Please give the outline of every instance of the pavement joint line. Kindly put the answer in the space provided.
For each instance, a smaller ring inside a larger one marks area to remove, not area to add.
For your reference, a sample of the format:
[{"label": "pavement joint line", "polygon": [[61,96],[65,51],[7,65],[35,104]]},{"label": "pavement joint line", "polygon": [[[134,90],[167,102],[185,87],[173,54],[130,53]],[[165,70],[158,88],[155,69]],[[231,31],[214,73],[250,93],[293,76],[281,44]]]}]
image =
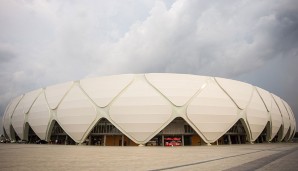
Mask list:
[{"label": "pavement joint line", "polygon": [[255,170],[263,167],[277,160],[278,159],[288,155],[298,150],[298,148],[293,148],[295,149],[291,149],[278,152],[278,153],[263,157],[259,159],[248,162],[241,165],[237,166],[224,170],[225,171],[232,171],[236,170],[241,171],[246,171]]},{"label": "pavement joint line", "polygon": [[[281,147],[277,147],[275,148],[260,150],[255,151],[246,153],[240,154],[224,157],[217,158],[215,159],[205,160],[197,162],[186,164],[185,164],[169,167],[157,169],[153,169],[147,171],[156,171],[167,170],[179,168],[190,166],[197,165],[210,162],[226,159],[235,157],[242,156],[250,154],[252,154],[264,151],[269,151],[273,149],[283,148]],[[285,150],[288,151],[290,150]],[[280,151],[279,153],[281,153]]]}]

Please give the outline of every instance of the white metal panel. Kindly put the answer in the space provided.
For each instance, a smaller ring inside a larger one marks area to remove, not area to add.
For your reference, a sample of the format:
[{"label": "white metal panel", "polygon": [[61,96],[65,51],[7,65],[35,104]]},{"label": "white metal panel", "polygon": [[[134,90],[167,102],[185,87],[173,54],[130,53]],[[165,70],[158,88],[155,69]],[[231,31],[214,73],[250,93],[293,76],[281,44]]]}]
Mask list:
[{"label": "white metal panel", "polygon": [[296,122],[294,122],[295,124],[293,133],[293,135],[294,133],[293,138],[296,132]]},{"label": "white metal panel", "polygon": [[35,100],[42,90],[43,89],[40,89],[36,90],[26,93],[20,101],[15,110],[12,116],[12,122],[11,120],[14,129],[18,136],[22,139],[24,139],[24,131],[25,117],[25,113],[28,113],[30,109],[33,104],[34,100]]},{"label": "white metal panel", "polygon": [[282,140],[284,139],[287,133],[290,126],[290,123],[289,116],[284,105],[283,104],[281,99],[277,96],[273,94],[273,96],[281,112],[282,116],[283,125],[283,129]]},{"label": "white metal panel", "polygon": [[273,139],[278,132],[282,123],[282,117],[278,107],[275,101],[272,98],[272,107],[270,112],[271,122],[271,135],[270,142]]},{"label": "white metal panel", "polygon": [[10,104],[6,112],[4,120],[5,124],[4,122],[4,127],[6,132],[10,139],[12,138],[11,135],[10,128],[11,122],[11,118],[14,111],[17,105],[23,96],[22,94],[21,96],[19,96],[13,99]]},{"label": "white metal panel", "polygon": [[209,77],[192,75],[178,74],[170,74],[166,73],[164,74],[147,74],[145,75],[148,81],[165,96],[175,105],[178,106],[182,106],[187,103],[194,94],[203,86],[206,81],[206,79]]},{"label": "white metal panel", "polygon": [[2,116],[2,120],[1,118],[2,125],[1,123],[2,127],[2,128],[0,128],[1,129],[3,129],[4,132],[4,121],[5,113],[6,113],[5,111],[3,115]]},{"label": "white metal panel", "polygon": [[15,131],[16,132],[20,139],[24,139],[23,134],[24,136],[24,125],[25,121],[24,104],[24,97],[23,97],[18,104],[15,109],[11,119],[11,123]]},{"label": "white metal panel", "polygon": [[24,107],[24,113],[28,113],[30,109],[33,104],[34,101],[42,91],[42,89],[38,89],[33,91],[32,91],[25,94],[22,100],[22,103]]},{"label": "white metal panel", "polygon": [[83,89],[87,94],[98,106],[103,107],[107,106],[133,79],[133,75],[131,74],[127,74],[129,75],[119,75],[102,77],[85,79],[80,81],[80,84]]},{"label": "white metal panel", "polygon": [[[289,138],[290,138],[294,129],[294,120],[292,111],[290,107],[287,102],[286,102],[283,100],[282,99],[283,104],[284,104],[290,119],[290,133]],[[289,140],[288,138],[287,142]]]},{"label": "white metal panel", "polygon": [[168,103],[154,88],[150,86],[142,76],[138,76],[138,77],[112,104],[109,111],[111,119],[123,130],[130,135],[133,139],[139,143],[143,143],[156,131],[163,126],[166,121],[170,119],[172,111],[171,107]]},{"label": "white metal panel", "polygon": [[49,108],[45,98],[44,92],[42,92],[38,97],[32,106],[28,114],[28,122],[31,127],[36,134],[41,140],[45,140],[46,136],[46,133],[50,118],[51,117],[50,114]]},{"label": "white metal panel", "polygon": [[292,129],[295,134],[295,131],[294,131],[296,127],[296,123],[295,116],[290,106],[288,104],[290,112],[290,113],[292,117],[292,121],[291,119],[292,125],[293,126]]},{"label": "white metal panel", "polygon": [[8,127],[9,129],[9,121],[7,115],[8,117],[7,113],[9,112],[7,112],[9,107],[11,103],[10,101],[6,107],[2,120],[3,120],[3,126],[2,124],[3,128],[3,132],[4,130],[10,138],[10,135],[8,135],[7,130]]},{"label": "white metal panel", "polygon": [[45,92],[46,98],[49,105],[51,109],[56,109],[57,107],[60,103],[62,99],[73,84],[73,82],[66,82],[68,83],[64,83],[51,86],[47,87],[46,86]]},{"label": "white metal panel", "polygon": [[233,100],[240,109],[244,109],[248,105],[250,98],[251,97],[253,88],[252,85],[242,82],[238,81],[221,78],[215,78],[216,80],[219,84],[227,93]]},{"label": "white metal panel", "polygon": [[261,88],[257,87],[256,86],[258,93],[259,91],[259,93],[261,97],[264,102],[268,112],[269,111],[271,110],[272,100],[271,94],[267,91]]},{"label": "white metal panel", "polygon": [[296,132],[296,123],[295,116],[291,108],[290,109],[291,113],[293,117],[293,132],[292,137],[294,137],[294,135]]},{"label": "white metal panel", "polygon": [[246,115],[249,127],[251,131],[251,140],[254,141],[255,141],[262,132],[264,129],[268,121],[268,113],[266,108],[262,100],[256,90],[254,90],[252,98],[250,103],[246,109]]},{"label": "white metal panel", "polygon": [[76,142],[80,142],[89,127],[95,119],[97,114],[95,108],[86,96],[78,86],[74,86],[65,97],[59,106],[57,110],[57,119],[64,131],[68,133],[69,136],[73,138]]},{"label": "white metal panel", "polygon": [[210,82],[200,93],[197,97],[195,97],[188,107],[187,110],[187,116],[201,132],[206,138],[210,142],[214,142],[234,124],[238,118],[237,114],[238,110],[236,106],[232,101],[222,90],[215,82]]}]

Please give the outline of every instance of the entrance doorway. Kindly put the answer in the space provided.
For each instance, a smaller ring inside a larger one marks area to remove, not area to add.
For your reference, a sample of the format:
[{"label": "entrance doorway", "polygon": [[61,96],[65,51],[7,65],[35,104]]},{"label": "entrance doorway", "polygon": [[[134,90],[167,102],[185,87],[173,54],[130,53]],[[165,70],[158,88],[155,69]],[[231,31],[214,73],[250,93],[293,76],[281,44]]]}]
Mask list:
[{"label": "entrance doorway", "polygon": [[265,127],[261,134],[259,136],[255,141],[255,143],[264,143],[269,141],[269,137],[270,123],[268,122]]},{"label": "entrance doorway", "polygon": [[274,137],[275,138],[272,138],[271,142],[276,143],[274,142],[278,142],[278,137],[280,133],[281,135],[281,132],[282,128],[280,127],[278,131]]},{"label": "entrance doorway", "polygon": [[201,145],[201,139],[197,133],[194,130],[183,118],[179,117],[177,117],[158,134],[145,144],[148,146],[194,146]]},{"label": "entrance doorway", "polygon": [[107,146],[137,146],[137,144],[135,143],[126,136],[110,122],[105,118],[102,118],[94,127],[91,131],[89,135],[87,137],[85,141],[86,145],[90,145]]},{"label": "entrance doorway", "polygon": [[291,131],[291,127],[289,127],[287,132],[283,140],[285,142],[287,142],[289,140],[291,132],[289,131]]},{"label": "entrance doorway", "polygon": [[238,120],[222,137],[218,139],[218,143],[219,145],[224,144],[244,144],[248,141],[247,138],[247,134],[245,129],[241,121],[242,120]]},{"label": "entrance doorway", "polygon": [[28,136],[27,140],[28,138],[28,143],[35,144],[33,143],[37,143],[41,140],[40,139],[36,134],[28,123],[26,123],[25,130],[28,131]]},{"label": "entrance doorway", "polygon": [[62,128],[58,123],[57,121],[53,120],[54,123],[52,123],[53,125],[51,132],[50,139],[49,143],[52,144],[75,145],[76,143]]},{"label": "entrance doorway", "polygon": [[10,125],[10,127],[11,139],[15,141],[16,142],[20,141],[21,139],[20,138],[16,133],[12,125]]}]

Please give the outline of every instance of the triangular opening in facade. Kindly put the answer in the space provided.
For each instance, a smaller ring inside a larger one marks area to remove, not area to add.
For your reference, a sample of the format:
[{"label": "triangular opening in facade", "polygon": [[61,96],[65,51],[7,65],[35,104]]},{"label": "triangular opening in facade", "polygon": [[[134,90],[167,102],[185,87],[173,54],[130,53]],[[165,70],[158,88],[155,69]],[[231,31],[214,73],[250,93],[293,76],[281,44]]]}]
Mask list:
[{"label": "triangular opening in facade", "polygon": [[76,143],[62,128],[58,123],[57,121],[53,120],[50,127],[50,136],[48,138],[50,144],[56,144],[71,145],[75,145]]},{"label": "triangular opening in facade", "polygon": [[282,135],[283,125],[281,125],[278,131],[274,137],[271,141],[272,142],[279,142],[280,140]]},{"label": "triangular opening in facade", "polygon": [[101,118],[97,123],[90,132],[88,136],[86,138],[84,142],[87,145],[107,146],[136,146],[139,144],[137,144],[130,139],[125,135],[118,129],[109,121],[105,118]]},{"label": "triangular opening in facade", "polygon": [[17,142],[21,140],[20,138],[16,133],[12,125],[10,125],[10,127],[11,139],[16,141]]},{"label": "triangular opening in facade", "polygon": [[248,140],[247,132],[247,128],[243,126],[246,125],[243,123],[244,121],[240,119],[220,138],[218,139],[216,143],[220,145],[227,144],[245,144]]},{"label": "triangular opening in facade", "polygon": [[284,125],[281,125],[280,130],[279,129],[277,136],[278,134],[278,142],[280,142],[284,139],[282,139],[284,127]]},{"label": "triangular opening in facade", "polygon": [[293,137],[294,138],[296,131],[293,129],[291,136],[289,140],[292,141]]},{"label": "triangular opening in facade", "polygon": [[255,143],[265,143],[269,141],[270,129],[270,123],[268,122],[262,132],[259,136],[255,141]]},{"label": "triangular opening in facade", "polygon": [[291,131],[290,133],[291,127],[289,127],[287,132],[283,140],[283,141],[287,142],[290,136]]},{"label": "triangular opening in facade", "polygon": [[40,141],[40,139],[37,135],[33,130],[29,124],[27,122],[25,125],[25,138],[28,142],[29,143],[39,143]]},{"label": "triangular opening in facade", "polygon": [[148,146],[196,146],[200,145],[205,144],[201,138],[195,131],[183,118],[179,117],[177,117],[154,137],[149,141],[145,144]]},{"label": "triangular opening in facade", "polygon": [[6,139],[9,139],[9,137],[6,132],[4,128],[3,127],[3,132]]}]

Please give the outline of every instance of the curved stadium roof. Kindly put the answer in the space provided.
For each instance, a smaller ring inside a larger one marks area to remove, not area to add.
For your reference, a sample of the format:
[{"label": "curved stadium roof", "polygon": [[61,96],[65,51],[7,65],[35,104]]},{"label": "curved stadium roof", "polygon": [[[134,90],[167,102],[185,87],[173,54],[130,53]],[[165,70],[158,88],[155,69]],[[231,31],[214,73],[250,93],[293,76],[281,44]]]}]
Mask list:
[{"label": "curved stadium roof", "polygon": [[32,91],[13,99],[7,107],[3,117],[3,126],[7,135],[13,139],[10,127],[12,126],[18,136],[22,139],[27,139],[25,126],[27,122],[41,140],[48,140],[52,121],[56,120],[66,133],[77,143],[82,143],[95,125],[101,118],[105,118],[109,121],[124,134],[137,144],[144,144],[156,135],[177,117],[183,118],[206,143],[213,143],[229,130],[238,120],[242,120],[247,130],[249,141],[255,141],[269,122],[270,126],[269,142],[276,136],[281,127],[281,132],[278,136],[278,141],[289,141],[293,136],[296,130],[296,122],[290,106],[283,100],[277,96],[265,90],[243,82],[221,78],[193,75],[148,73],[150,74],[135,74],[119,75],[91,78],[49,86],[45,88]]}]

